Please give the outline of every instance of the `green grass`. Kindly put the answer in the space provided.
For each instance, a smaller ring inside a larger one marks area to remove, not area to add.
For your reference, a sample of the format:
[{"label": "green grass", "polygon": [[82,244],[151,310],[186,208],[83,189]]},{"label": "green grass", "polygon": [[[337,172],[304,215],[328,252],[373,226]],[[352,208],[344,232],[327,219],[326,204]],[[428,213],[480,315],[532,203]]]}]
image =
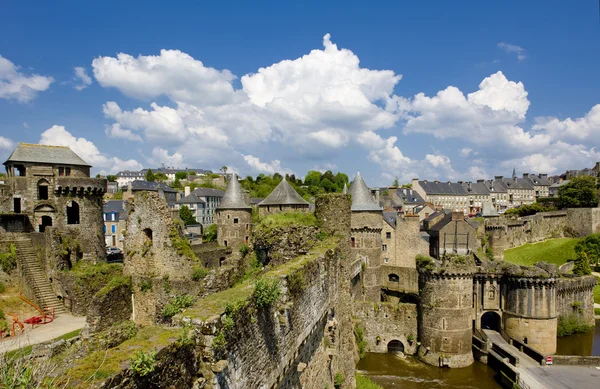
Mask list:
[{"label": "green grass", "polygon": [[526,244],[516,248],[509,249],[504,252],[505,261],[515,264],[529,266],[541,261],[555,264],[559,266],[565,263],[569,260],[574,260],[576,256],[574,248],[579,239],[573,238],[559,238],[533,244]]},{"label": "green grass", "polygon": [[382,389],[384,388],[380,386],[375,383],[370,379],[358,373],[355,374],[356,382],[356,389]]},{"label": "green grass", "polygon": [[[23,357],[31,354],[33,346],[34,345],[30,345],[19,349],[10,351],[6,355],[7,359],[12,359],[16,355],[20,357]],[[77,336],[78,336],[82,329],[78,329],[51,340],[50,342],[55,342],[61,340],[61,339],[68,340]]]},{"label": "green grass", "polygon": [[[598,286],[597,284],[594,289],[594,302],[600,304],[600,284]],[[599,280],[599,284],[600,282]]]},{"label": "green grass", "polygon": [[594,315],[599,316],[600,316],[600,308],[594,308]]},{"label": "green grass", "polygon": [[307,212],[308,213],[298,212],[283,212],[285,213],[273,214],[269,215],[262,219],[257,228],[265,228],[269,229],[278,227],[299,226],[316,226],[317,222],[316,218],[313,213]]}]

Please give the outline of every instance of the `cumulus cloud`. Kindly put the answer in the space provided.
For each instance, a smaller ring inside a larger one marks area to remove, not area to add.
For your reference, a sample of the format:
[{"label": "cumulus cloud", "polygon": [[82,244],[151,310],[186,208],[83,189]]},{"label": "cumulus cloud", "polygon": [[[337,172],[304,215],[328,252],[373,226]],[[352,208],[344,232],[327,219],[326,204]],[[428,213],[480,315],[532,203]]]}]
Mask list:
[{"label": "cumulus cloud", "polygon": [[75,84],[74,87],[76,90],[80,91],[86,88],[92,84],[92,80],[90,76],[87,74],[87,70],[85,68],[81,67],[75,67],[74,70],[74,75],[73,80]]},{"label": "cumulus cloud", "polygon": [[517,45],[510,44],[503,42],[498,42],[497,47],[501,49],[505,52],[509,54],[515,54],[517,57],[518,61],[522,61],[522,60],[526,59],[526,50],[523,48]]},{"label": "cumulus cloud", "polygon": [[178,152],[174,152],[171,156],[167,150],[159,147],[155,147],[152,151],[152,156],[155,163],[160,166],[164,164],[165,166],[177,168],[182,168],[183,164],[183,155]]},{"label": "cumulus cloud", "polygon": [[78,138],[74,136],[66,130],[64,126],[54,125],[42,133],[39,142],[40,144],[62,146],[67,146],[85,161],[95,167],[107,169],[112,172],[123,170],[137,170],[142,169],[142,165],[133,159],[125,160],[115,157],[111,157],[101,153],[94,143],[82,137]]},{"label": "cumulus cloud", "polygon": [[107,136],[114,138],[119,138],[134,141],[142,141],[142,137],[130,130],[124,129],[121,127],[119,123],[114,123],[111,125],[106,127],[105,132]]},{"label": "cumulus cloud", "polygon": [[249,166],[255,171],[260,173],[271,174],[277,173],[284,174],[290,174],[294,173],[289,169],[281,167],[281,162],[278,160],[274,160],[270,162],[261,162],[260,158],[249,155],[243,155],[244,159]]},{"label": "cumulus cloud", "polygon": [[474,151],[470,148],[466,147],[460,150],[460,155],[463,157],[469,157],[473,152]]},{"label": "cumulus cloud", "polygon": [[568,169],[586,167],[591,167],[592,164],[600,160],[600,153],[593,147],[587,147],[581,144],[577,145],[570,144],[562,141],[557,141],[552,147],[517,158],[511,159],[503,162],[502,166],[508,169],[514,167],[518,170],[523,171],[553,174],[563,172]]},{"label": "cumulus cloud", "polygon": [[439,155],[427,154],[424,159],[434,167],[442,167],[446,165],[450,165],[451,161],[450,161],[449,157],[448,157],[444,155]]},{"label": "cumulus cloud", "polygon": [[14,142],[6,137],[0,136],[0,150],[10,150],[14,148]]},{"label": "cumulus cloud", "polygon": [[544,131],[550,135],[554,139],[574,139],[580,141],[586,139],[600,139],[600,104],[596,104],[584,117],[573,119],[569,118],[562,120],[555,117],[542,117],[536,118],[536,123],[533,127],[533,130]]},{"label": "cumulus cloud", "polygon": [[404,156],[400,149],[395,144],[398,138],[394,136],[385,139],[370,130],[359,135],[358,142],[369,150],[369,160],[381,165],[383,167],[387,166],[388,168],[397,169],[403,168],[409,165],[411,161],[410,158]]},{"label": "cumulus cloud", "polygon": [[0,98],[7,99],[13,99],[23,103],[30,101],[40,92],[46,91],[54,80],[53,78],[34,74],[27,76],[19,71],[19,67],[4,57],[0,56]]}]

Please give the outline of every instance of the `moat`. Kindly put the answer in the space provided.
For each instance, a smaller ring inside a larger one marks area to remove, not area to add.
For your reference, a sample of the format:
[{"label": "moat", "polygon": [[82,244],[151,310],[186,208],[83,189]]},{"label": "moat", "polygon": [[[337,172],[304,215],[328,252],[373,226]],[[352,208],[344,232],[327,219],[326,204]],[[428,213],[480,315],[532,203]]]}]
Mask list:
[{"label": "moat", "polygon": [[566,337],[558,338],[556,355],[569,355],[592,356],[600,356],[600,319],[597,319],[595,326],[595,330],[581,334],[576,334]]}]

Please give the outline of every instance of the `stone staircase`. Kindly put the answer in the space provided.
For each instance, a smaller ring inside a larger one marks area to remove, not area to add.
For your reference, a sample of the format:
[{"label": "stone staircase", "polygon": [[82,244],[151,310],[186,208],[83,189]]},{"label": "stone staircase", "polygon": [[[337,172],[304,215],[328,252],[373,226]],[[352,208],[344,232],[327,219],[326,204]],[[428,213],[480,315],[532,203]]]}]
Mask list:
[{"label": "stone staircase", "polygon": [[30,287],[35,294],[35,298],[39,306],[44,310],[54,310],[54,314],[57,315],[68,312],[62,303],[53,292],[51,285],[33,247],[30,239],[23,238],[15,241],[17,257],[20,265],[25,275],[27,281]]}]

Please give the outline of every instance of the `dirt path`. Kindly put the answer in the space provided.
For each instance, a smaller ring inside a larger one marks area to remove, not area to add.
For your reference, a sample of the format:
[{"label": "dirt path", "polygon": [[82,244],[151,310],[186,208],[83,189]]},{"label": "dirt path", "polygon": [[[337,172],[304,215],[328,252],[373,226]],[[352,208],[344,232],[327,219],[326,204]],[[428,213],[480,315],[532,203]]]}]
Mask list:
[{"label": "dirt path", "polygon": [[86,318],[73,316],[69,314],[62,314],[49,324],[37,326],[31,330],[31,325],[25,324],[25,332],[21,335],[14,337],[10,337],[0,340],[0,354],[9,351],[25,347],[30,345],[42,343],[56,338],[67,333],[83,328],[86,322]]}]

